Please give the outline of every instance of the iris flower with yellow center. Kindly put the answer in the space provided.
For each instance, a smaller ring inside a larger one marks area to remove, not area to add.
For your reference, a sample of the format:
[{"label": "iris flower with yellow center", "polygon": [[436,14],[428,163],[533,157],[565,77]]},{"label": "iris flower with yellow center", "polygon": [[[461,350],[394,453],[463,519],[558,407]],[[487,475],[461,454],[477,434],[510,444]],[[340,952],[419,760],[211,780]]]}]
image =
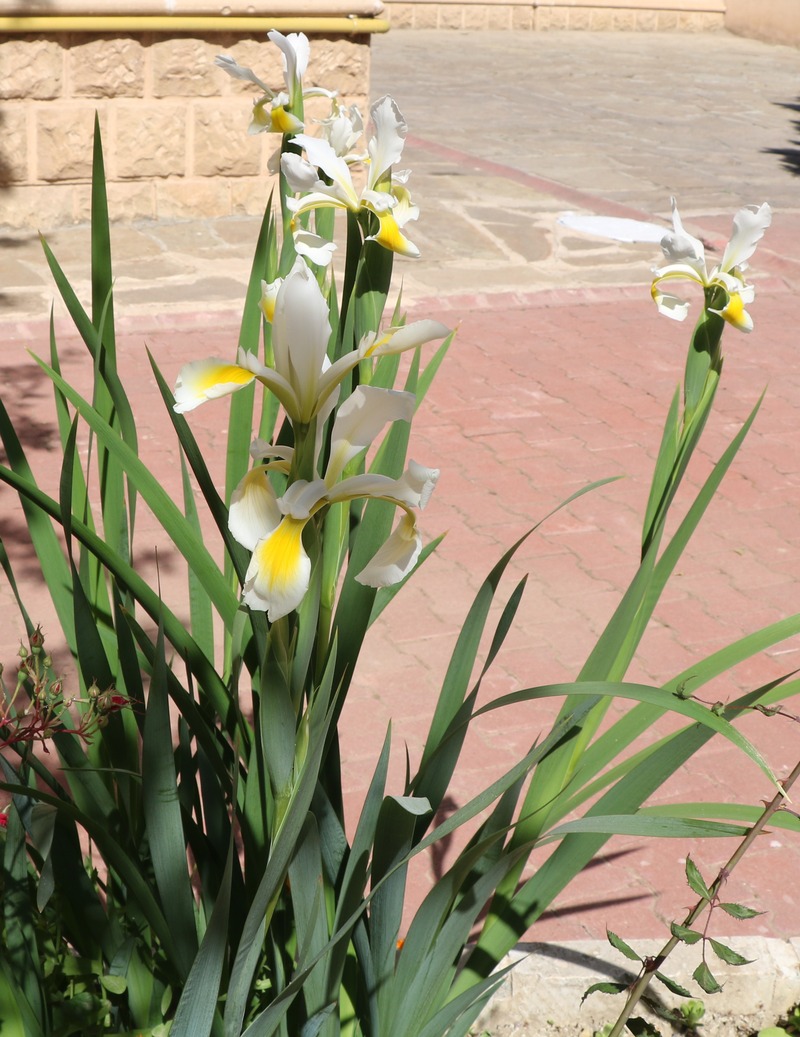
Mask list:
[{"label": "iris flower with yellow center", "polygon": [[720,316],[733,326],[745,332],[752,330],[752,320],[745,307],[753,300],[755,291],[752,285],[745,283],[743,275],[748,263],[771,220],[771,211],[768,204],[740,209],[734,218],[732,235],[725,249],[720,263],[708,272],[703,243],[684,230],[674,197],[672,201],[673,230],[662,238],[661,246],[668,264],[654,270],[655,277],[651,287],[651,294],[660,312],[672,319],[684,320],[688,311],[688,303],[661,290],[662,284],[675,280],[690,280],[702,286],[706,294],[707,310]]}]

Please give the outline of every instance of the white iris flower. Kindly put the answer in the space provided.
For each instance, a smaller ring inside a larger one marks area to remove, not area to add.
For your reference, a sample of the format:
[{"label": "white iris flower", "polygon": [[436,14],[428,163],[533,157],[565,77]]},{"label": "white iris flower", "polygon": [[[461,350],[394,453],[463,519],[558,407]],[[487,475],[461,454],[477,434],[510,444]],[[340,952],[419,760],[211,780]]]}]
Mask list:
[{"label": "white iris flower", "polygon": [[336,482],[347,463],[368,447],[387,423],[397,420],[411,421],[415,404],[413,394],[360,385],[340,408],[332,430],[330,459],[323,479],[294,481],[280,498],[276,494],[267,474],[273,469],[289,471],[292,449],[256,441],[250,451],[257,457],[277,457],[250,470],[233,493],[229,514],[229,527],[236,540],[252,552],[243,587],[243,602],[254,610],[266,611],[271,622],[296,609],[308,589],[312,564],[302,540],[306,524],[318,511],[330,504],[361,498],[387,500],[405,511],[396,529],[356,579],[370,586],[386,586],[400,581],[416,564],[422,545],[413,509],[426,506],[440,473],[411,461],[400,479],[365,473]]},{"label": "white iris flower", "polygon": [[298,258],[289,274],[282,281],[263,286],[262,307],[266,317],[271,314],[274,367],[265,367],[254,354],[240,349],[236,365],[214,357],[189,363],[183,367],[176,382],[174,411],[183,414],[212,399],[230,394],[258,380],[277,397],[293,425],[308,425],[316,417],[330,412],[331,400],[345,376],[362,360],[386,354],[398,354],[447,335],[450,331],[440,322],[425,320],[364,337],[358,347],[331,363],[326,353],[331,333],[328,307],[317,281],[303,260]]},{"label": "white iris flower", "polygon": [[283,68],[286,91],[274,91],[248,68],[240,65],[229,55],[218,55],[215,63],[232,77],[253,83],[262,91],[262,97],[255,102],[247,134],[274,132],[284,134],[294,134],[302,132],[305,124],[290,109],[297,109],[304,97],[313,96],[333,97],[333,92],[320,88],[303,89],[302,80],[307,69],[310,51],[309,39],[302,33],[292,33],[286,36],[275,30],[268,32],[268,37],[282,52]]},{"label": "white iris flower", "polygon": [[[347,159],[337,152],[330,140],[300,133],[293,140],[306,151],[307,160],[292,152],[285,152],[281,158],[282,169],[291,189],[302,196],[297,199],[287,199],[287,206],[297,215],[322,207],[335,207],[357,212],[368,209],[378,217],[380,229],[372,238],[393,251],[414,258],[419,257],[419,250],[402,232],[403,227],[418,216],[419,210],[411,201],[405,185],[409,175],[407,171],[392,173],[392,168],[401,158],[407,130],[407,125],[393,98],[385,96],[372,105],[371,114],[374,131],[368,143],[368,172],[366,186],[359,192],[355,187]],[[316,169],[321,169],[329,182],[318,177]]]},{"label": "white iris flower", "polygon": [[720,263],[708,272],[703,243],[684,230],[674,197],[672,198],[673,231],[665,235],[660,243],[668,264],[654,270],[655,277],[651,287],[651,294],[660,312],[674,320],[685,320],[689,304],[674,296],[661,291],[662,283],[674,280],[689,280],[701,285],[713,301],[714,289],[718,290],[719,306],[708,305],[710,312],[716,313],[738,329],[746,332],[752,330],[753,322],[745,307],[753,300],[755,292],[753,285],[745,283],[743,275],[748,263],[771,220],[771,211],[768,204],[740,209],[734,218],[732,236],[725,249]]}]

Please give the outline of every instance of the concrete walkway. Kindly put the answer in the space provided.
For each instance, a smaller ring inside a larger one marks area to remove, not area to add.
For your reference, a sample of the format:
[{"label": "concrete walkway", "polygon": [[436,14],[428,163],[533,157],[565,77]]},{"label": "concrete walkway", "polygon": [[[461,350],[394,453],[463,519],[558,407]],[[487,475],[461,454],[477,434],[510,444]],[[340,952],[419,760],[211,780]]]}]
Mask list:
[{"label": "concrete walkway", "polygon": [[[555,517],[521,551],[510,578],[531,573],[519,621],[484,686],[484,698],[530,685],[574,678],[632,574],[649,475],[668,401],[681,375],[690,329],[659,317],[649,298],[650,268],[660,255],[656,246],[616,244],[570,231],[558,221],[568,211],[664,220],[675,192],[688,227],[715,249],[723,248],[737,207],[769,200],[775,219],[753,261],[755,331],[747,337],[729,329],[719,402],[687,484],[697,487],[768,383],[767,399],[739,459],[664,595],[630,677],[660,683],[738,637],[800,609],[800,453],[797,348],[800,224],[796,167],[799,52],[727,36],[395,32],[373,43],[373,95],[393,92],[410,125],[405,161],[422,215],[409,234],[423,249],[422,260],[396,264],[412,317],[436,317],[460,328],[453,351],[413,426],[411,456],[442,468],[442,480],[424,518],[427,536],[450,530],[439,552],[375,626],[345,718],[345,746],[355,796],[366,784],[388,719],[393,722],[398,777],[406,746],[416,759],[449,654],[472,594],[507,546],[579,486],[608,475],[626,475]],[[115,226],[116,302],[134,404],[141,415],[142,452],[179,491],[177,462],[142,354],[146,342],[171,381],[183,361],[208,354],[233,355],[256,220]],[[603,857],[563,894],[530,935],[544,941],[601,940],[606,926],[630,939],[663,937],[691,900],[682,875],[687,851],[710,878],[733,849],[727,840],[699,844],[614,839]],[[6,396],[27,427],[33,458],[53,471],[47,392],[24,357],[23,346],[47,352],[45,319],[53,292],[36,242],[13,235],[4,239],[0,311]],[[800,935],[800,836],[774,829],[736,872],[725,895],[767,912],[744,926],[716,913],[713,935],[789,939]],[[771,793],[759,771],[726,746],[712,745],[659,794],[658,801],[738,799],[756,804]],[[493,713],[471,736],[466,766],[452,789],[454,807],[486,784],[547,725],[547,717],[533,708],[502,721]],[[798,668],[800,642],[795,638],[744,664],[707,692],[722,700]],[[799,742],[796,722],[754,716],[742,725],[780,776],[795,764]],[[800,1000],[800,975],[789,959],[786,983],[775,993],[775,964],[743,970],[754,1005]],[[76,227],[47,237],[83,297],[88,294],[88,231]],[[191,424],[210,452],[218,449],[225,413],[209,406]],[[80,384],[85,366],[79,345],[59,320],[66,370]],[[8,541],[20,530],[6,492],[0,498],[0,529]],[[513,1033],[556,1033],[535,1019]],[[421,893],[442,860],[414,879]],[[6,658],[17,636],[11,629],[3,638]],[[584,986],[599,977],[587,968]]]}]

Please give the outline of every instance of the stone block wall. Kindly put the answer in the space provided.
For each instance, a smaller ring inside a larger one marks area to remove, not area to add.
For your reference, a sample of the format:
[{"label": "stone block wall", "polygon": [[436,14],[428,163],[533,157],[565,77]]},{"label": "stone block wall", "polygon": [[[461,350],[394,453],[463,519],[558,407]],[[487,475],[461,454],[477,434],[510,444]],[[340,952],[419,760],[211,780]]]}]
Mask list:
[{"label": "stone block wall", "polygon": [[530,0],[526,3],[491,0],[473,3],[468,0],[388,0],[386,6],[391,28],[486,30],[552,31],[557,30],[603,31],[706,31],[724,28],[725,0]]},{"label": "stone block wall", "polygon": [[[260,34],[249,37],[218,34],[187,36],[98,34],[94,36],[61,34],[0,37],[0,225],[43,230],[88,219],[94,118],[97,112],[102,133],[111,216],[115,219],[183,218],[263,213],[272,183],[267,163],[281,141],[275,134],[246,135],[250,110],[259,88],[231,78],[213,63],[217,53],[229,53],[277,89],[283,82],[280,51]],[[369,75],[369,35],[312,38],[312,59],[305,83],[337,90],[346,103],[367,104]],[[308,118],[327,115],[330,102],[322,98],[307,101]]]}]

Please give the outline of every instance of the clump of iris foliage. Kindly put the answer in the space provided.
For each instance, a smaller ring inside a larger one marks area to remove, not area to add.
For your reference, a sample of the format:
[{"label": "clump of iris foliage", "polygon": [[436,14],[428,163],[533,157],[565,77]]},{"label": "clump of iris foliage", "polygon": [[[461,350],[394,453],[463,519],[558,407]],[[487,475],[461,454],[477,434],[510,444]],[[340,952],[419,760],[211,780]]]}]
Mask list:
[{"label": "clump of iris foliage", "polygon": [[[486,577],[467,615],[431,717],[425,747],[399,787],[386,787],[391,735],[374,748],[374,770],[358,817],[345,817],[337,728],[367,630],[436,544],[422,545],[417,518],[437,485],[436,459],[406,459],[410,424],[450,346],[449,330],[434,321],[385,316],[394,256],[416,257],[409,224],[419,216],[400,164],[407,124],[388,96],[372,105],[364,144],[362,115],[331,97],[331,117],[313,128],[303,122],[307,38],[272,34],[284,57],[285,88],[277,92],[227,56],[221,69],[258,87],[250,130],[281,133],[279,211],[265,215],[244,300],[240,339],[225,358],[196,357],[179,372],[174,390],[151,359],[155,379],[172,422],[185,490],[180,507],[138,456],[136,420],[117,366],[108,219],[99,133],[94,144],[91,307],[85,311],[51,250],[43,245],[57,287],[86,346],[95,383],[88,400],[62,377],[55,333],[40,372],[52,384],[61,442],[59,492],[54,499],[40,489],[7,411],[0,407],[4,482],[15,489],[74,667],[56,675],[3,548],[2,565],[18,600],[28,653],[39,650],[42,681],[30,677],[30,654],[4,689],[2,887],[0,1014],[5,1037],[134,1034],[179,1037],[437,1037],[465,1034],[505,975],[503,957],[614,833],[684,837],[742,834],[748,815],[722,804],[690,805],[669,816],[644,806],[649,796],[713,736],[728,738],[772,778],[767,765],[733,725],[742,712],[797,692],[797,681],[757,688],[713,711],[691,696],[727,669],[800,630],[796,615],[694,663],[658,688],[623,681],[663,588],[756,416],[749,415],[668,538],[666,519],[712,407],[722,368],[721,336],[727,323],[747,331],[745,266],[770,219],[768,207],[741,210],[721,264],[709,272],[701,243],[683,231],[677,211],[652,291],[659,308],[676,318],[685,311],[662,287],[679,276],[701,284],[704,302],[688,351],[684,384],[670,402],[642,531],[640,566],[574,683],[524,688],[477,708],[481,678],[500,649],[523,594],[524,581],[506,591],[495,629],[484,628],[516,543]],[[555,696],[563,703],[555,723],[492,786],[437,822],[473,716]],[[188,594],[171,606],[133,565],[138,503],[145,502],[188,567]],[[413,916],[403,925],[408,862],[465,825],[468,837]],[[194,407],[231,394],[225,487],[217,485],[193,436]],[[641,750],[635,740],[667,712],[686,718],[683,729]],[[610,726],[601,724],[614,697],[631,707]],[[49,718],[36,739],[23,736],[31,713]],[[333,247],[335,217],[344,218],[344,249]],[[545,847],[538,868],[522,877],[531,852]],[[211,516],[215,543],[200,527]],[[490,650],[477,659],[484,633]]]}]

